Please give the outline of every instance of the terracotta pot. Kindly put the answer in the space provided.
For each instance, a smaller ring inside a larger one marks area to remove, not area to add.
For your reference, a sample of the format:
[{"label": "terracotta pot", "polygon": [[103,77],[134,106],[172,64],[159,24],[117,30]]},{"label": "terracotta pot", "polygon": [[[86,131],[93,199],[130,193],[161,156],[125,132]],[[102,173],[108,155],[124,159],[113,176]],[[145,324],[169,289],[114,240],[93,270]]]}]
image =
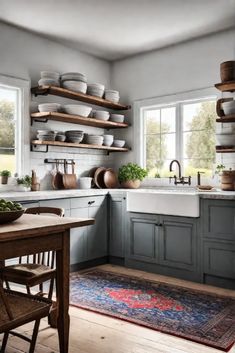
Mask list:
[{"label": "terracotta pot", "polygon": [[1,176],[1,183],[3,184],[7,184],[8,182],[8,176]]},{"label": "terracotta pot", "polygon": [[140,180],[129,180],[121,183],[121,187],[125,188],[129,188],[134,189],[139,188],[140,184]]},{"label": "terracotta pot", "polygon": [[221,63],[220,68],[221,81],[224,82],[232,81],[235,80],[235,61],[228,61]]},{"label": "terracotta pot", "polygon": [[235,170],[231,170],[227,171],[223,171],[221,177],[221,190],[228,191],[234,191],[235,181]]}]

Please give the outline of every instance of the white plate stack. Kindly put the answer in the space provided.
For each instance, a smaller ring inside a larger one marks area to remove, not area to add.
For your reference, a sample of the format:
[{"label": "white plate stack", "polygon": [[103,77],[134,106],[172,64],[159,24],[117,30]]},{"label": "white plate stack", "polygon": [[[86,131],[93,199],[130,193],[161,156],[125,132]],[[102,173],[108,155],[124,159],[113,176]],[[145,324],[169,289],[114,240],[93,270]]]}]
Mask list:
[{"label": "white plate stack", "polygon": [[104,137],[100,135],[88,135],[87,138],[87,143],[93,145],[102,145],[103,143]]},{"label": "white plate stack", "polygon": [[120,99],[119,91],[113,90],[105,90],[105,99],[115,103],[118,103]]},{"label": "white plate stack", "polygon": [[87,90],[87,94],[98,97],[102,98],[104,94],[105,86],[102,84],[96,83],[92,83],[94,84],[88,84]]},{"label": "white plate stack", "polygon": [[87,79],[85,75],[81,73],[75,72],[68,72],[70,73],[65,73],[61,75],[61,86],[69,90],[85,94],[87,90]]},{"label": "white plate stack", "polygon": [[59,82],[60,76],[60,74],[56,72],[50,71],[41,71],[41,78],[38,82],[38,85],[41,86],[45,85],[56,86],[60,86],[60,80]]},{"label": "white plate stack", "polygon": [[92,110],[92,108],[90,106],[74,104],[68,104],[63,106],[63,110],[68,114],[77,115],[84,117],[88,117]]},{"label": "white plate stack", "polygon": [[110,146],[112,145],[114,140],[114,136],[112,135],[103,135],[103,145],[106,146]]},{"label": "white plate stack", "polygon": [[106,121],[109,119],[110,115],[111,114],[107,111],[96,110],[98,111],[93,111],[93,112],[92,116],[96,119]]},{"label": "white plate stack", "polygon": [[43,104],[39,104],[38,107],[39,112],[57,112],[61,110],[61,104],[55,103],[45,103]]},{"label": "white plate stack", "polygon": [[79,130],[70,130],[65,132],[66,140],[66,141],[74,143],[79,143],[83,140],[84,134],[84,132]]}]

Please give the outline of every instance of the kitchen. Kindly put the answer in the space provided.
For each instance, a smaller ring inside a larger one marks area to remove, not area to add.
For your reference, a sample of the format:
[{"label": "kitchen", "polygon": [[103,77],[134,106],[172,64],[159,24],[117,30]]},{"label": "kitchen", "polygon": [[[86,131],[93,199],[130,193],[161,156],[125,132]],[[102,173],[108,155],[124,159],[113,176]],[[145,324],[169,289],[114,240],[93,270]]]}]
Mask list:
[{"label": "kitchen", "polygon": [[[22,102],[25,108],[22,121],[17,130],[18,154],[15,171],[21,176],[29,174],[35,169],[41,191],[21,192],[13,191],[15,179],[11,178],[7,187],[2,185],[0,189],[1,198],[22,202],[24,207],[48,206],[65,208],[65,216],[90,218],[97,217],[94,226],[71,230],[71,270],[76,271],[86,266],[92,266],[108,263],[124,267],[125,271],[144,271],[148,278],[153,273],[180,279],[217,286],[220,293],[230,293],[228,289],[234,289],[234,191],[219,191],[197,194],[196,204],[200,201],[200,217],[190,217],[186,214],[175,215],[161,210],[155,215],[151,212],[142,217],[143,209],[126,209],[126,204],[130,202],[126,189],[103,189],[52,190],[51,173],[56,164],[44,163],[45,159],[74,160],[76,177],[86,177],[93,168],[100,166],[118,171],[119,167],[130,162],[146,167],[143,146],[144,136],[141,132],[144,114],[154,106],[167,106],[175,102],[186,102],[195,103],[195,100],[205,98],[215,100],[231,96],[216,89],[213,84],[221,82],[220,63],[234,59],[235,52],[234,31],[234,2],[230,1],[225,10],[223,1],[206,2],[208,7],[204,8],[205,1],[182,9],[183,1],[169,15],[169,10],[151,1],[144,4],[138,1],[138,11],[131,20],[127,13],[133,13],[133,2],[104,4],[93,13],[91,1],[80,7],[79,21],[83,18],[83,26],[72,22],[73,7],[60,3],[29,5],[27,1],[9,3],[2,1],[0,7],[1,18],[0,29],[0,64],[0,85],[20,87],[25,94]],[[40,95],[29,97],[30,87],[37,87],[41,71],[51,71],[60,73],[77,72],[86,75],[88,83],[99,83],[110,89],[120,91],[120,104],[131,105],[131,109],[123,111],[128,128],[104,130],[94,126],[81,126],[65,122],[49,120],[45,123],[33,121],[31,126],[28,108],[35,113],[39,104],[47,103],[70,104],[81,103],[54,95]],[[81,130],[89,134],[113,134],[116,139],[124,140],[129,151],[113,153],[100,150],[50,146],[45,154],[45,146],[31,145],[30,140],[34,140],[38,129],[63,130]],[[87,351],[111,350],[108,340],[99,337],[112,337],[118,341],[124,336],[122,324],[113,323],[111,319],[79,310],[72,307],[74,315],[70,339],[74,352],[76,344],[83,350],[79,338],[86,344],[86,340],[90,342]],[[127,347],[122,347],[122,351],[171,351],[164,341],[164,334],[125,323]],[[170,162],[180,155],[183,162],[182,152],[178,151],[181,141],[177,139],[174,153],[166,157],[167,172],[162,178],[146,177],[140,188],[177,189],[192,190],[197,184],[197,173],[192,175],[191,185],[174,185],[174,179],[169,185],[169,177],[179,173],[177,167],[173,165],[173,174],[169,170]],[[167,340],[180,351],[201,350],[201,345],[167,335]],[[160,254],[153,253],[153,240],[162,224],[168,233],[168,257],[164,258],[162,231],[159,230]],[[234,153],[216,153],[215,165],[224,165],[226,170],[235,169]],[[76,338],[75,327],[86,323],[89,332],[89,320],[94,323],[95,337],[90,340],[88,331]],[[201,183],[219,189],[220,185],[217,177],[212,178],[201,174]],[[122,19],[122,28],[130,33],[125,39],[118,25],[114,36],[107,27]],[[233,124],[219,124],[215,125],[219,132],[231,129]],[[129,238],[126,233],[126,221],[136,231]],[[170,28],[169,23],[176,23],[170,42],[166,35]],[[133,245],[135,252],[130,253],[128,243],[134,237],[137,242]],[[156,21],[156,13],[161,11],[165,21]],[[178,242],[183,245],[183,251],[173,251]],[[190,18],[195,28],[186,23],[185,18]],[[89,29],[84,23],[88,15],[90,24]],[[203,346],[204,351],[212,352],[216,350]],[[38,342],[39,348],[44,337],[39,335]],[[106,17],[106,29],[100,24]],[[190,175],[185,169],[182,173],[186,178]],[[138,191],[127,192],[138,197]],[[140,234],[147,234],[144,243]],[[177,201],[177,209],[184,201]],[[154,31],[149,23],[157,25]],[[55,13],[52,26],[50,20]],[[31,20],[36,12],[37,19]],[[216,263],[217,256],[223,257]],[[106,326],[103,332],[99,326]],[[139,335],[139,343],[134,343]],[[7,169],[5,164],[0,170]],[[142,24],[136,29],[136,23]],[[115,325],[119,325],[116,333]],[[155,345],[150,345],[152,339]],[[176,228],[171,225],[177,223]]]}]

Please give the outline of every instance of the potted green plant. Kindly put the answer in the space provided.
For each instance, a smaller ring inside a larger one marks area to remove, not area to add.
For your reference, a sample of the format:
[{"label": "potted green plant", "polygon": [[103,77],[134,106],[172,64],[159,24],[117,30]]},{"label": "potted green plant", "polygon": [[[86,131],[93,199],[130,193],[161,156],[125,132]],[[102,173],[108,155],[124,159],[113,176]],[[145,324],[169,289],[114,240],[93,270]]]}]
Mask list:
[{"label": "potted green plant", "polygon": [[25,175],[25,176],[18,178],[17,179],[17,183],[19,187],[18,189],[21,190],[26,191],[30,190],[32,181],[32,179],[29,175]]},{"label": "potted green plant", "polygon": [[3,170],[0,172],[1,178],[1,182],[2,184],[6,184],[8,183],[8,179],[11,175],[11,172],[8,170]]},{"label": "potted green plant", "polygon": [[118,177],[121,186],[125,188],[137,188],[140,186],[140,182],[147,176],[147,170],[146,170],[142,168],[137,164],[133,163],[129,163],[126,165],[124,165],[119,168]]}]

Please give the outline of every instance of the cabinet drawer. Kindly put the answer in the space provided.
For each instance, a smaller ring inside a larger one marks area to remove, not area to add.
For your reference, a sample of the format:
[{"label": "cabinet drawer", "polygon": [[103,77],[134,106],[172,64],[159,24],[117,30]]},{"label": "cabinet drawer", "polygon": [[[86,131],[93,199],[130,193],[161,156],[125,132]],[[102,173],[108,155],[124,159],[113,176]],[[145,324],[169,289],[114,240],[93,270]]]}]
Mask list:
[{"label": "cabinet drawer", "polygon": [[70,208],[70,199],[54,199],[52,200],[44,200],[39,202],[40,207],[41,206],[48,207],[56,207],[63,208],[69,210]]},{"label": "cabinet drawer", "polygon": [[39,205],[38,201],[37,201],[33,202],[35,201],[30,202],[22,201],[23,202],[19,201],[20,204],[22,204],[23,208],[38,207]]},{"label": "cabinet drawer", "polygon": [[210,242],[205,241],[203,245],[204,270],[204,273],[226,278],[235,278],[235,244],[230,244],[215,242]]},{"label": "cabinet drawer", "polygon": [[89,207],[99,207],[104,201],[106,197],[104,194],[104,196],[86,197],[76,198],[72,198],[71,201],[71,209]]}]

